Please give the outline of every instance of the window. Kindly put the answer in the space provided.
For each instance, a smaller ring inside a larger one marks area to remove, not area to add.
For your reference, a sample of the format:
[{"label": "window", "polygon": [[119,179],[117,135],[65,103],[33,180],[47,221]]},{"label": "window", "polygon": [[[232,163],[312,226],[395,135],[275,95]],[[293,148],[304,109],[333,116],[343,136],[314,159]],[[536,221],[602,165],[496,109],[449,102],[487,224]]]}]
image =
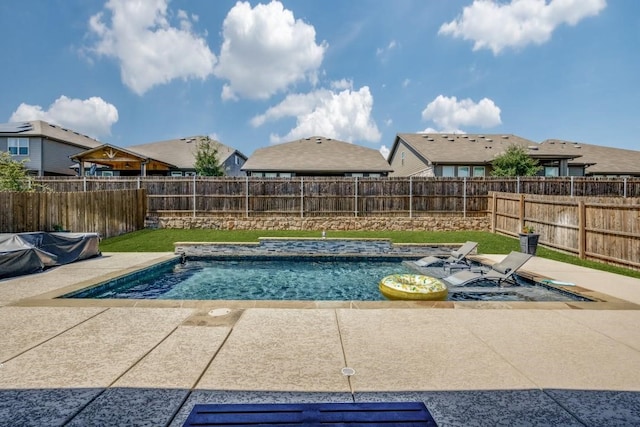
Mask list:
[{"label": "window", "polygon": [[174,177],[179,177],[183,176],[182,172],[180,171],[171,171],[171,176]]},{"label": "window", "polygon": [[239,165],[240,164],[240,160],[238,155],[234,155],[234,159],[235,165]]},{"label": "window", "polygon": [[559,176],[559,167],[555,166],[545,166],[544,171],[544,176],[549,177],[555,177]]},{"label": "window", "polygon": [[29,138],[8,138],[8,150],[11,155],[18,156],[24,156],[29,155]]},{"label": "window", "polygon": [[442,176],[445,177],[455,177],[455,166],[442,166]]},{"label": "window", "polygon": [[288,172],[284,172],[279,174],[280,177],[290,178],[292,177],[292,173]]},{"label": "window", "polygon": [[102,171],[101,174],[101,176],[106,176],[104,177],[108,176],[110,177],[114,176],[114,175],[113,171]]},{"label": "window", "polygon": [[405,153],[403,150],[401,153],[401,165],[404,166],[405,162]]},{"label": "window", "polygon": [[269,178],[273,178],[278,177],[278,173],[276,172],[265,172],[264,175],[264,177]]},{"label": "window", "polygon": [[468,166],[459,166],[458,169],[458,176],[461,177],[469,177],[470,175],[470,167]]},{"label": "window", "polygon": [[484,177],[485,175],[485,167],[483,166],[474,166],[473,171],[473,176],[476,177]]},{"label": "window", "polygon": [[184,176],[196,176],[196,172],[192,171],[185,171],[184,174]]}]

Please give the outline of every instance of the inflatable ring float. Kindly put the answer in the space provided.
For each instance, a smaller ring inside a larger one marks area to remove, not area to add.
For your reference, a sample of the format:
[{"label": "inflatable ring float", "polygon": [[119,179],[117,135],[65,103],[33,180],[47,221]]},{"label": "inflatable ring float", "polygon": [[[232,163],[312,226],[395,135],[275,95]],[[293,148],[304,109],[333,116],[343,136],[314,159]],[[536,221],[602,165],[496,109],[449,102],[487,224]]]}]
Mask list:
[{"label": "inflatable ring float", "polygon": [[423,275],[405,274],[397,274],[384,277],[379,284],[379,288],[382,295],[391,300],[426,300],[437,301],[446,299],[448,292],[446,284],[437,278]]}]

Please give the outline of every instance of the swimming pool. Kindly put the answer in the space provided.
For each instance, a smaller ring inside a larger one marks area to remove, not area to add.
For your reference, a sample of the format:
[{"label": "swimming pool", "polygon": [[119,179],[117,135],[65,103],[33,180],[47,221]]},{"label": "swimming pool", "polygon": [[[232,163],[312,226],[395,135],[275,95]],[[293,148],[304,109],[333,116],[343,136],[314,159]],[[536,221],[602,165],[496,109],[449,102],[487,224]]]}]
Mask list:
[{"label": "swimming pool", "polygon": [[[289,300],[312,301],[385,301],[377,286],[382,278],[391,274],[417,274],[411,262],[399,257],[370,257],[298,256],[293,257],[246,257],[194,258],[182,263],[176,260],[169,262],[86,289],[62,296],[61,298],[197,300]],[[557,291],[551,287],[519,279],[517,285],[506,288],[487,285],[492,283],[480,283],[473,287],[450,288],[448,300],[465,301],[562,301],[588,300],[566,292]],[[432,275],[442,277],[444,270],[435,268]]]}]

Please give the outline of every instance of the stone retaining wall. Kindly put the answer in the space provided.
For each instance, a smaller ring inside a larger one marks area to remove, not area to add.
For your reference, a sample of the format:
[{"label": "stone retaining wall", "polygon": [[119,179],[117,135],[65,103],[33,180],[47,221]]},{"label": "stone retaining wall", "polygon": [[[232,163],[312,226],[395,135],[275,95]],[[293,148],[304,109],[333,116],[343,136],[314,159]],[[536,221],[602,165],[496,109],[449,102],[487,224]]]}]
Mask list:
[{"label": "stone retaining wall", "polygon": [[235,230],[285,230],[350,231],[354,230],[369,231],[490,231],[490,224],[488,216],[474,217],[455,217],[439,216],[437,217],[403,218],[389,217],[325,217],[309,218],[275,217],[239,218],[231,217],[160,217],[147,220],[147,226],[153,228],[200,229]]}]

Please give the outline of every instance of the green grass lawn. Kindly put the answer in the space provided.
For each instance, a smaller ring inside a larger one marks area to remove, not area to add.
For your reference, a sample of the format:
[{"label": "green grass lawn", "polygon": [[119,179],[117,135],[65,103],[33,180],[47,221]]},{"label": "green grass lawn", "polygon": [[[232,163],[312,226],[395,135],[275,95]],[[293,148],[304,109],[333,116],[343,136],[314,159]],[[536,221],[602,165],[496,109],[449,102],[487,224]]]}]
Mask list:
[{"label": "green grass lawn", "polygon": [[[102,252],[174,252],[174,242],[256,242],[259,237],[320,237],[320,231],[265,231],[182,229],[161,229],[155,230],[145,229],[116,237],[105,239],[99,244]],[[469,240],[479,242],[478,252],[490,254],[506,254],[513,250],[519,251],[519,239],[486,232],[473,231],[438,232],[424,231],[328,231],[326,237],[373,238],[389,238],[395,243],[463,243]],[[586,267],[625,275],[632,277],[640,278],[640,272],[592,261],[582,260],[577,257],[542,247],[538,247],[537,256]]]}]

